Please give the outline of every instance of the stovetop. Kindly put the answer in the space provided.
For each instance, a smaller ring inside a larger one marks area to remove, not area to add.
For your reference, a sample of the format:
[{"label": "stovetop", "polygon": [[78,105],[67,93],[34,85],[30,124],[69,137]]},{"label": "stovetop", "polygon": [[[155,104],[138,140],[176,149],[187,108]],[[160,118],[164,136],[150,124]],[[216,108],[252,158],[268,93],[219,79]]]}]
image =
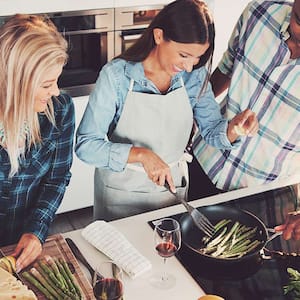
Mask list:
[{"label": "stovetop", "polygon": [[[282,287],[288,283],[288,278],[287,267],[291,267],[300,270],[300,257],[290,256],[282,256],[269,259],[262,259],[262,263],[258,264],[248,265],[245,276],[245,270],[241,270],[241,277],[235,273],[233,278],[222,279],[208,275],[207,268],[202,261],[198,262],[196,253],[182,243],[181,249],[177,252],[176,257],[194,279],[207,294],[216,294],[221,296],[228,300],[292,300],[292,298],[284,294]],[[282,250],[281,243],[287,243],[280,236],[268,244],[268,249],[273,250]],[[168,216],[179,220],[183,214]],[[152,220],[148,224],[153,228]],[[288,245],[287,249],[295,249],[289,245]],[[288,241],[288,243],[293,243],[293,241]]]}]

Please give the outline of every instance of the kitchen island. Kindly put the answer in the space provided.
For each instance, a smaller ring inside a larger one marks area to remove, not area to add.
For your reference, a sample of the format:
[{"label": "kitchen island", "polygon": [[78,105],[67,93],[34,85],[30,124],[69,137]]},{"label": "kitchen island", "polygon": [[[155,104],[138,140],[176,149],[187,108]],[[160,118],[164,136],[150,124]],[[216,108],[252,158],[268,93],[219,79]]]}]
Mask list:
[{"label": "kitchen island", "polygon": [[[149,300],[155,299],[160,300],[164,299],[169,300],[196,300],[205,293],[201,288],[175,257],[168,258],[166,266],[169,273],[173,273],[176,278],[176,284],[173,288],[165,290],[161,290],[152,286],[150,282],[152,277],[163,271],[163,260],[156,252],[154,248],[153,231],[147,222],[151,220],[176,213],[184,210],[180,205],[171,207],[118,220],[111,222],[112,225],[125,235],[128,240],[135,246],[138,251],[151,261],[152,266],[151,270],[133,279],[125,275],[125,295],[124,300]],[[108,259],[107,257],[87,242],[81,235],[81,229],[63,234],[66,237],[72,238],[91,265],[95,268],[103,261]]]},{"label": "kitchen island", "polygon": [[[183,205],[174,206],[114,221],[110,223],[126,236],[126,237],[141,253],[151,261],[153,269],[134,279],[130,279],[129,277],[125,276],[125,300],[169,299],[176,300],[196,300],[205,293],[214,291],[214,287],[211,287],[212,282],[207,282],[204,280],[196,280],[181,263],[181,262],[174,257],[168,259],[167,264],[168,271],[174,274],[177,280],[176,286],[168,290],[160,290],[152,286],[150,282],[152,277],[163,270],[163,262],[161,257],[159,257],[154,248],[153,237],[153,231],[148,222],[162,217],[171,216],[185,212]],[[268,188],[264,187],[248,188],[241,190],[229,192],[222,194],[197,200],[190,202],[193,206],[198,207],[208,205],[219,204],[233,200],[234,201],[243,202],[243,199],[247,200],[247,196],[252,197],[256,194],[258,195],[267,190],[277,189],[276,184],[269,184]],[[81,236],[81,230],[64,233],[64,237],[69,237],[73,239],[93,267],[98,266],[102,261],[108,258],[92,246]],[[290,183],[294,182],[295,178],[286,181],[286,186]],[[276,299],[274,298],[265,298],[255,298],[256,300],[263,299]],[[281,290],[280,284],[277,289]],[[240,298],[239,300],[248,299],[246,298]],[[237,298],[227,298],[233,300]]]}]

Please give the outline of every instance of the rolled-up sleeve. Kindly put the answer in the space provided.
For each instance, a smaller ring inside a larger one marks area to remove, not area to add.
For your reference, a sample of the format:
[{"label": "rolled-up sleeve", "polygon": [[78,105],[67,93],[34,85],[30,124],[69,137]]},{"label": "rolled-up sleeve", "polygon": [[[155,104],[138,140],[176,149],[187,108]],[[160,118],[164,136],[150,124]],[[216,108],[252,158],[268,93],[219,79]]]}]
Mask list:
[{"label": "rolled-up sleeve", "polygon": [[121,171],[125,168],[132,145],[123,143],[112,143],[107,137],[110,127],[116,119],[117,112],[120,107],[119,98],[122,97],[118,94],[120,89],[118,85],[118,74],[115,73],[122,71],[110,67],[105,66],[101,71],[94,90],[90,96],[85,112],[76,133],[76,143],[75,150],[77,157],[86,163],[100,168],[109,169],[116,171]]},{"label": "rolled-up sleeve", "polygon": [[231,144],[227,137],[228,120],[222,116],[219,105],[216,101],[213,94],[210,83],[208,81],[207,87],[201,93],[200,97],[198,96],[202,86],[204,84],[207,72],[206,72],[205,68],[200,68],[194,77],[188,85],[188,89],[190,98],[192,105],[194,114],[194,118],[197,124],[201,137],[209,144],[217,148],[222,149],[231,149],[238,146],[239,141],[234,142],[236,143]]}]

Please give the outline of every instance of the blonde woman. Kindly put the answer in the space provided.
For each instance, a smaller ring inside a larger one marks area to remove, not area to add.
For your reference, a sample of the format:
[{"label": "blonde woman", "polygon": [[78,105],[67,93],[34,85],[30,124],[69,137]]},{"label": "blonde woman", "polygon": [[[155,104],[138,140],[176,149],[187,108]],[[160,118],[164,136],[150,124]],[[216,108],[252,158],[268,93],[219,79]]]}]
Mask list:
[{"label": "blonde woman", "polygon": [[0,29],[0,176],[0,245],[17,243],[13,256],[17,257],[17,272],[29,264],[42,252],[42,245],[47,236],[49,227],[60,204],[71,176],[70,169],[72,162],[72,154],[74,127],[74,108],[71,98],[65,95],[61,95],[57,85],[57,81],[67,60],[67,43],[48,19],[38,16],[18,14],[10,18]]}]

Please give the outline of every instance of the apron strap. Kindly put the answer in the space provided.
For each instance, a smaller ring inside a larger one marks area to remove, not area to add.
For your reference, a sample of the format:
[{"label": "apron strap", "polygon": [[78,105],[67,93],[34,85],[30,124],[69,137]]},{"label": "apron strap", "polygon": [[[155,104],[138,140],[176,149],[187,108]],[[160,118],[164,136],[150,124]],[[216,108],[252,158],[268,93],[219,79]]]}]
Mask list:
[{"label": "apron strap", "polygon": [[182,76],[180,78],[181,86],[184,87],[185,86],[184,83]]},{"label": "apron strap", "polygon": [[134,80],[132,79],[130,80],[129,91],[132,91],[133,89],[134,84]]}]

